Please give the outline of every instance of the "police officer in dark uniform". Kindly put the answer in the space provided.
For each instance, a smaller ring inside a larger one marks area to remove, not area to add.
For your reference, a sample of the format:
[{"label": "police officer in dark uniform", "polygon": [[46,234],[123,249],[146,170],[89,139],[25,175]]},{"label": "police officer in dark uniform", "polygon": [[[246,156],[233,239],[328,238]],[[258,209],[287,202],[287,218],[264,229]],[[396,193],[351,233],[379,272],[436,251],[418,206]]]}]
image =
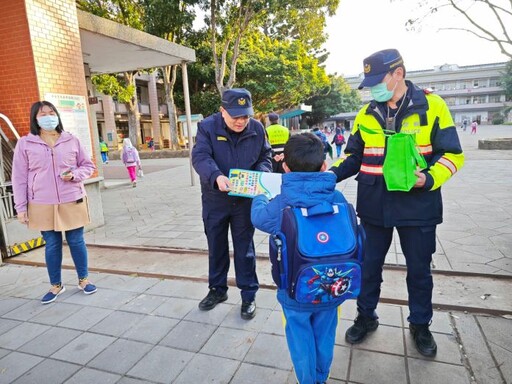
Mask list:
[{"label": "police officer in dark uniform", "polygon": [[[380,295],[384,260],[392,242],[394,227],[398,233],[402,250],[406,260],[409,313],[409,328],[417,349],[423,355],[433,357],[437,351],[437,345],[429,328],[433,316],[432,299],[433,281],[431,271],[432,256],[436,246],[436,226],[442,222],[442,206],[441,187],[463,166],[464,156],[450,111],[441,97],[416,86],[405,78],[406,73],[402,57],[396,49],[386,49],[373,54],[364,60],[364,79],[358,88],[369,87],[374,99],[358,112],[345,152],[346,157],[334,163],[331,169],[340,181],[357,174],[358,187],[357,198],[357,213],[366,232],[366,244],[363,266],[361,291],[357,301],[358,315],[353,324],[346,332],[345,339],[352,344],[361,343],[369,332],[376,330],[379,324],[376,310]],[[389,135],[397,133],[410,134],[418,151],[424,156],[427,166],[414,172],[415,184],[409,189],[388,189],[386,182],[387,168],[383,166],[390,155],[389,144],[390,138],[386,138],[384,131]]]},{"label": "police officer in dark uniform", "polygon": [[230,264],[228,238],[228,230],[231,230],[233,244],[235,273],[237,286],[241,291],[242,304],[241,317],[245,319],[254,318],[256,311],[255,294],[259,287],[255,263],[255,250],[253,240],[254,228],[251,222],[251,199],[227,195],[231,187],[228,177],[229,169],[234,168],[271,172],[271,149],[266,137],[263,125],[250,117],[253,113],[251,93],[247,90],[242,88],[227,89],[223,94],[220,112],[213,114],[198,124],[196,140],[192,153],[192,165],[200,177],[202,196],[202,216],[209,249],[209,293],[199,304],[200,310],[211,310],[219,303],[227,300],[227,276]]},{"label": "police officer in dark uniform", "polygon": [[284,158],[284,146],[287,142],[290,134],[289,129],[279,124],[278,123],[279,119],[279,115],[273,112],[268,114],[268,118],[271,124],[266,128],[267,133],[270,144],[272,148],[272,167],[274,173],[285,173],[285,172],[282,166]]}]

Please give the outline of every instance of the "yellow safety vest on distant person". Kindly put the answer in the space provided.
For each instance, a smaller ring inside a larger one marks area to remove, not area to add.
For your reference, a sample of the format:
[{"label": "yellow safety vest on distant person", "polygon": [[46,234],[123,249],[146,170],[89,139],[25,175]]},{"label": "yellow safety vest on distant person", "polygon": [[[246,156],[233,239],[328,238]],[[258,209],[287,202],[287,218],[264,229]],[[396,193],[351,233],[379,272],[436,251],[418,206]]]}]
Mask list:
[{"label": "yellow safety vest on distant person", "polygon": [[278,124],[272,124],[266,128],[270,145],[271,145],[273,152],[278,154],[283,152],[285,145],[289,138],[289,132],[288,128]]}]

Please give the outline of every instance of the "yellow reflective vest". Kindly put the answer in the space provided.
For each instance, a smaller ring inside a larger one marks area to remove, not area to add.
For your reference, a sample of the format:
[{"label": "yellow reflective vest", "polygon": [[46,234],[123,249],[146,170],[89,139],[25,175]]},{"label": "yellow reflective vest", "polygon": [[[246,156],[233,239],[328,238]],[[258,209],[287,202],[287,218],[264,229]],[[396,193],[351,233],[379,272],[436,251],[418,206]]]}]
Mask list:
[{"label": "yellow reflective vest", "polygon": [[266,129],[270,145],[271,145],[274,154],[283,152],[285,145],[289,138],[289,132],[288,128],[278,124],[271,124]]},{"label": "yellow reflective vest", "polygon": [[408,88],[405,98],[405,108],[396,120],[396,132],[413,133],[417,147],[429,166],[423,172],[427,178],[424,188],[414,188],[408,192],[388,191],[384,182],[382,168],[386,154],[387,137],[383,134],[374,134],[358,129],[361,125],[375,132],[383,132],[386,126],[385,121],[386,103],[371,102],[363,107],[357,114],[345,151],[346,157],[333,164],[332,170],[340,181],[356,174],[358,183],[357,206],[358,215],[364,220],[372,224],[388,227],[397,226],[428,226],[442,223],[442,200],[440,187],[463,166],[464,156],[450,111],[441,96],[421,90],[410,82],[406,81]]}]

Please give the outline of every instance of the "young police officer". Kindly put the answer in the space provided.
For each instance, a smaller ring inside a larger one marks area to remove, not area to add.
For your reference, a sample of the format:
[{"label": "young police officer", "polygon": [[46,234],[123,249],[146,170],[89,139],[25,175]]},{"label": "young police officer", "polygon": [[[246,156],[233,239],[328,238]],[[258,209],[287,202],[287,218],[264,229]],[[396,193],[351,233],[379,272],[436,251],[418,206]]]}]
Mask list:
[{"label": "young police officer", "polygon": [[[357,211],[367,235],[366,252],[363,265],[363,276],[361,293],[357,301],[358,315],[353,326],[346,331],[346,340],[352,344],[362,342],[369,331],[373,331],[379,326],[376,309],[380,294],[383,264],[392,240],[394,227],[396,227],[407,266],[407,285],[409,297],[409,326],[419,353],[434,357],[438,348],[429,329],[433,314],[432,303],[433,282],[430,267],[436,244],[436,226],[442,222],[442,209],[441,186],[463,166],[464,158],[455,127],[449,109],[441,97],[418,88],[412,82],[405,80],[406,72],[401,54],[395,49],[386,49],[373,54],[364,60],[364,79],[358,88],[369,87],[374,99],[360,110],[356,117],[353,130],[345,150],[347,157],[333,164],[332,170],[340,181],[358,173]],[[386,157],[387,140],[383,133],[383,130],[414,134],[415,144],[428,164],[426,169],[416,171],[417,180],[411,191],[388,191],[383,176],[383,164]]]}]

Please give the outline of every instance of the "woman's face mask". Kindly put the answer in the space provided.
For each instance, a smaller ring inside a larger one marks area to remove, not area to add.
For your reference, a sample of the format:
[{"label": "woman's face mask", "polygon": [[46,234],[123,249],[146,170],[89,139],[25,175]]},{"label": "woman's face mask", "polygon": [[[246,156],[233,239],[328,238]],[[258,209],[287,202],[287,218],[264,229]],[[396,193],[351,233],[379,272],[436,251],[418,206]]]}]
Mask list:
[{"label": "woman's face mask", "polygon": [[45,116],[37,117],[37,121],[39,126],[43,129],[47,131],[49,131],[53,130],[58,126],[59,122],[59,120],[57,116],[53,115],[47,115]]},{"label": "woman's face mask", "polygon": [[387,86],[389,82],[382,82],[373,87],[370,88],[371,93],[373,98],[378,102],[386,102],[390,100],[393,96],[395,90],[398,83],[398,81],[397,80],[392,90],[388,90]]}]

